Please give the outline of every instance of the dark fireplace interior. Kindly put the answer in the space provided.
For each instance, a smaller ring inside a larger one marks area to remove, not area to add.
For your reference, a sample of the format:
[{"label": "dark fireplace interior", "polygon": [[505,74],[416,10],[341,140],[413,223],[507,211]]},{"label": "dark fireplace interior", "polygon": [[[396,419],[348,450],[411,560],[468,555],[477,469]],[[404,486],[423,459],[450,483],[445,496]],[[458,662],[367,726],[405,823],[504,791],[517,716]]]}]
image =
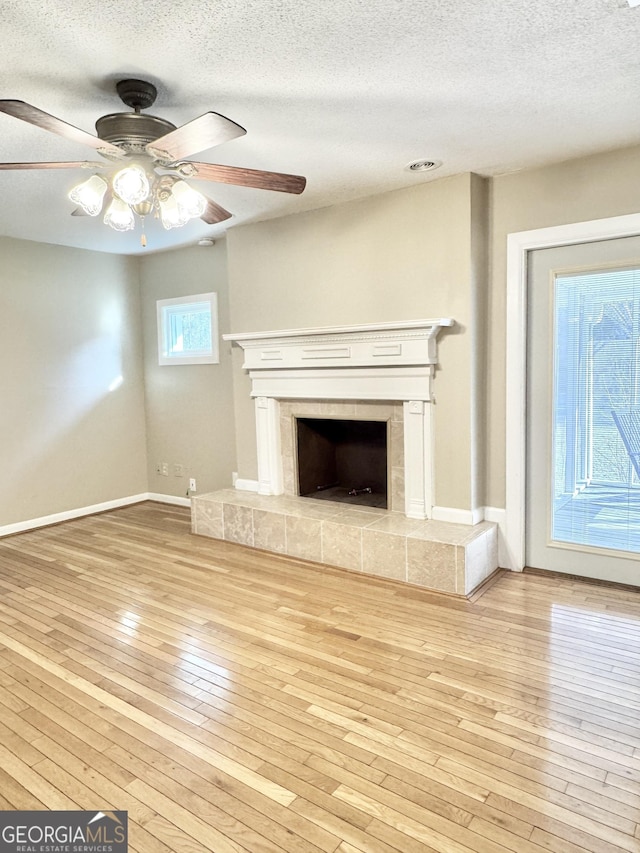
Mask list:
[{"label": "dark fireplace interior", "polygon": [[387,508],[387,423],[378,421],[297,418],[298,485],[301,496],[383,508]]}]

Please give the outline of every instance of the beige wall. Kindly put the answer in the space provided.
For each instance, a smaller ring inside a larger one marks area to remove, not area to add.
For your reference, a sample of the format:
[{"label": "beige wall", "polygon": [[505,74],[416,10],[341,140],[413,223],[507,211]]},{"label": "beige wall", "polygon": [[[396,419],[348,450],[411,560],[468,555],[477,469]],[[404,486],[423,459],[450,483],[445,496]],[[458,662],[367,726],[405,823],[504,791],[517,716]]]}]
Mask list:
[{"label": "beige wall", "polygon": [[[478,435],[472,421],[471,383],[473,378],[475,305],[470,295],[484,258],[479,229],[472,230],[472,209],[477,212],[483,203],[484,183],[469,175],[461,175],[346,204],[230,230],[228,240],[232,331],[243,332],[452,316],[457,322],[455,330],[443,333],[440,340],[440,365],[436,381],[436,502],[443,506],[470,509],[474,500],[471,476]],[[257,475],[255,456],[255,424],[248,383],[240,368],[241,358],[237,352],[234,362],[239,477],[255,479]]]},{"label": "beige wall", "polygon": [[[195,477],[199,493],[231,486],[235,462],[234,419],[230,345],[220,340],[220,364],[158,366],[156,300],[213,291],[218,294],[219,334],[229,330],[229,308],[225,241],[219,241],[212,247],[193,247],[141,258],[140,267],[144,340],[145,384],[149,492],[186,497],[189,477]],[[158,475],[155,468],[156,462],[168,462],[169,477]],[[185,466],[185,477],[175,477],[173,467],[177,463]]]},{"label": "beige wall", "polygon": [[0,370],[2,394],[0,417],[0,526],[126,497],[146,491],[146,461],[140,333],[140,313],[137,262],[127,258],[0,237],[1,278],[0,295],[2,330],[0,337]]},{"label": "beige wall", "polygon": [[640,146],[556,164],[544,168],[498,177],[492,181],[491,200],[491,257],[490,288],[487,309],[487,396],[486,447],[487,480],[486,505],[504,508],[505,492],[505,419],[507,402],[505,396],[506,290],[506,240],[509,233],[639,212],[640,204]]},{"label": "beige wall", "polygon": [[[155,300],[215,289],[219,298],[221,333],[451,316],[458,326],[440,337],[440,362],[435,383],[437,505],[465,509],[481,505],[504,507],[506,248],[507,233],[637,212],[640,181],[640,146],[505,176],[487,182],[473,175],[462,175],[292,217],[231,229],[227,239],[208,249],[197,247],[135,259],[0,238],[2,321],[0,343],[3,404],[0,413],[0,526],[150,491],[185,497],[189,476],[196,476],[200,493],[229,485],[234,469],[244,478],[256,479],[254,411],[240,353],[221,343],[221,365],[157,366]],[[185,464],[185,479],[155,475],[156,461]],[[123,383],[108,391],[120,375]]]},{"label": "beige wall", "polygon": [[471,174],[471,236],[470,311],[473,339],[470,369],[470,394],[471,398],[470,425],[473,441],[471,458],[472,508],[484,507],[487,469],[485,448],[486,438],[487,338],[486,329],[487,320],[489,252],[489,181]]}]

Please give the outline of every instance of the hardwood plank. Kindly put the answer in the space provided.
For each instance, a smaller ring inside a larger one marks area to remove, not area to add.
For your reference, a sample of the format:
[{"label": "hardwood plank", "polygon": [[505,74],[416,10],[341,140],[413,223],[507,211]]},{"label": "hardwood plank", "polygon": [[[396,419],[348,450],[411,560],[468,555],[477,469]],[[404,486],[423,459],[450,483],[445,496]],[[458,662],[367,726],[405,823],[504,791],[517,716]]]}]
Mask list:
[{"label": "hardwood plank", "polygon": [[458,833],[453,824],[442,826],[440,831],[390,806],[360,792],[343,785],[336,790],[334,796],[375,817],[406,835],[414,842],[418,842],[423,850],[441,851],[439,853],[468,853],[468,849],[474,849],[481,853],[507,853],[507,849],[479,838],[477,843],[471,848],[454,836],[459,835],[468,840],[466,833]]},{"label": "hardwood plank", "polygon": [[121,732],[117,745],[108,750],[107,755],[127,771],[139,760],[150,767],[156,769],[172,779],[176,779],[196,793],[211,792],[219,805],[238,802],[266,817],[275,820],[289,832],[309,840],[328,853],[336,847],[336,840],[331,834],[325,833],[287,808],[282,807],[260,795],[252,789],[237,783],[231,778],[212,776],[209,765],[194,756],[176,751],[165,753],[161,753],[150,745]]},{"label": "hardwood plank", "polygon": [[2,808],[11,810],[15,809],[42,810],[45,806],[43,800],[38,798],[26,787],[19,782],[7,771],[0,767],[0,789],[4,803]]},{"label": "hardwood plank", "polygon": [[[229,839],[239,841],[251,850],[270,849],[285,850],[291,853],[321,853],[326,847],[326,838],[321,839],[325,843],[322,849],[307,838],[292,834],[291,829],[268,817],[263,813],[203,780],[195,787],[189,773],[172,771],[169,775],[118,748],[114,748],[110,753],[135,773],[136,779],[142,780],[157,792],[199,816],[206,816]],[[340,839],[334,838],[328,846],[332,852]]]},{"label": "hardwood plank", "polygon": [[38,655],[34,655],[28,647],[14,641],[5,634],[0,633],[0,643],[52,673],[62,680],[81,690],[121,714],[153,730],[161,731],[165,737],[189,751],[194,750],[206,758],[216,767],[260,790],[267,796],[286,804],[295,797],[290,792],[266,782],[250,769],[209,749],[161,720],[151,718],[148,714],[133,707],[119,698],[73,674],[70,670],[66,670],[55,663],[50,662]]},{"label": "hardwood plank", "polygon": [[[201,851],[203,847],[213,853],[251,853],[251,849],[227,837],[214,826],[212,821],[203,819],[159,792],[142,780],[136,779],[127,786],[127,790],[134,796],[153,810],[167,819],[183,832],[177,839],[180,845],[185,834],[198,844]],[[146,825],[150,829],[156,825],[152,820]]]},{"label": "hardwood plank", "polygon": [[[612,850],[626,849],[633,851],[633,846],[628,846],[631,842],[631,835],[624,830],[612,828],[611,824],[600,823],[597,818],[607,820],[607,814],[600,811],[595,818],[580,813],[583,809],[574,811],[564,805],[556,805],[550,797],[544,798],[530,794],[516,787],[490,779],[482,774],[462,766],[454,766],[453,771],[479,784],[485,784],[492,789],[486,801],[487,805],[493,806],[499,810],[528,822],[534,826],[551,825],[565,833],[557,832],[563,837],[571,837],[571,832],[588,836],[591,844],[604,851],[605,842],[610,844]],[[611,815],[611,823],[619,823]]]},{"label": "hardwood plank", "polygon": [[134,777],[120,769],[117,764],[109,760],[104,751],[98,751],[90,747],[85,740],[77,736],[71,731],[58,725],[42,713],[33,709],[29,714],[32,721],[42,731],[42,737],[34,741],[34,745],[39,751],[46,745],[46,755],[51,756],[52,748],[61,747],[69,757],[69,761],[73,764],[73,758],[80,762],[83,768],[89,766],[93,772],[101,775],[120,788],[124,788]]},{"label": "hardwood plank", "polygon": [[[82,808],[100,808],[110,805],[112,809],[122,809],[127,810],[132,821],[138,824],[144,824],[156,814],[127,792],[126,786],[129,782],[124,785],[114,781],[118,776],[110,778],[100,771],[107,768],[103,766],[99,769],[93,764],[92,756],[88,756],[85,762],[48,737],[43,736],[38,742],[41,749],[48,757],[34,768],[57,786],[58,780],[67,779],[63,784],[64,790],[74,793],[74,798]],[[41,768],[48,768],[45,773]]]},{"label": "hardwood plank", "polygon": [[[379,766],[388,768],[389,772],[382,786],[444,817],[450,817],[450,810],[456,808],[465,818],[457,821],[469,826],[477,818],[487,825],[494,825],[524,839],[529,838],[533,827],[529,824],[486,805],[489,792],[483,792],[483,797],[472,796],[464,792],[468,785],[461,777],[450,774],[445,774],[437,768],[432,768],[428,777],[403,768],[384,759],[379,759]],[[473,786],[478,791],[482,790]]]},{"label": "hardwood plank", "polygon": [[0,744],[0,767],[14,782],[26,789],[35,797],[42,802],[46,808],[56,810],[77,809],[77,804],[65,793],[49,782],[35,770],[17,756]]},{"label": "hardwood plank", "polygon": [[609,796],[605,792],[611,793],[611,788],[608,786],[603,786],[599,791],[595,791],[588,788],[581,787],[576,784],[568,784],[566,791],[567,795],[580,800],[595,807],[602,808],[607,811],[621,816],[632,822],[636,822],[640,817],[640,797],[631,795],[630,802],[626,802],[617,797]]},{"label": "hardwood plank", "polygon": [[[338,838],[343,839],[337,850],[351,847],[363,853],[396,853],[397,847],[393,847],[384,842],[370,836],[366,830],[328,809],[322,807],[299,796],[290,808],[318,827]],[[371,820],[365,821],[365,827],[371,825]]]}]

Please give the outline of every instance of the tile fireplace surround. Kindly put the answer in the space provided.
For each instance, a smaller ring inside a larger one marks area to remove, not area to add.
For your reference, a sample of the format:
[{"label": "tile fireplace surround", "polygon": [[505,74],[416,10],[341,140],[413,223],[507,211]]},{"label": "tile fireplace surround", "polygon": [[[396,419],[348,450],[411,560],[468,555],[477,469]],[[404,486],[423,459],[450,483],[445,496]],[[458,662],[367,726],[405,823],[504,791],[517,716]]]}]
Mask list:
[{"label": "tile fireplace surround", "polygon": [[[473,526],[430,520],[434,489],[432,457],[433,433],[431,385],[437,361],[436,338],[441,329],[454,325],[447,318],[372,325],[224,335],[245,350],[244,368],[249,371],[256,410],[258,481],[244,481],[245,490],[228,489],[192,498],[192,532],[294,557],[401,581],[452,594],[468,595],[498,568],[496,525],[485,522]],[[389,510],[298,497],[297,491],[295,417],[336,418],[387,422]]]}]

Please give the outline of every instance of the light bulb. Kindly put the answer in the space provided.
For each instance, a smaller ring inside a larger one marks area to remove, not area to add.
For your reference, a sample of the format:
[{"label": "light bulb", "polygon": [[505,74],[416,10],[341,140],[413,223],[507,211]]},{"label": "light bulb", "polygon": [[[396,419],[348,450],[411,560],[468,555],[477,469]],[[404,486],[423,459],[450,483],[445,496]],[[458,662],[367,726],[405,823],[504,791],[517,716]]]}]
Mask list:
[{"label": "light bulb", "polygon": [[135,165],[124,168],[115,174],[112,181],[113,189],[117,196],[123,201],[130,205],[138,204],[144,201],[148,198],[150,190],[149,181],[145,172],[141,167]]},{"label": "light bulb", "polygon": [[169,195],[167,199],[160,199],[159,204],[162,224],[166,230],[184,226],[188,221],[190,217],[181,205],[179,205],[176,199],[173,195]]},{"label": "light bulb", "polygon": [[132,230],[135,225],[135,219],[134,214],[130,207],[123,201],[114,197],[104,217],[104,223],[118,231],[125,231]]},{"label": "light bulb", "polygon": [[178,204],[183,209],[189,218],[195,218],[203,215],[207,207],[207,200],[201,193],[191,187],[185,181],[179,180],[172,186],[172,193]]},{"label": "light bulb", "polygon": [[73,188],[69,193],[68,198],[81,207],[89,216],[96,216],[101,212],[104,195],[107,189],[107,184],[99,175],[94,175],[87,180]]}]

